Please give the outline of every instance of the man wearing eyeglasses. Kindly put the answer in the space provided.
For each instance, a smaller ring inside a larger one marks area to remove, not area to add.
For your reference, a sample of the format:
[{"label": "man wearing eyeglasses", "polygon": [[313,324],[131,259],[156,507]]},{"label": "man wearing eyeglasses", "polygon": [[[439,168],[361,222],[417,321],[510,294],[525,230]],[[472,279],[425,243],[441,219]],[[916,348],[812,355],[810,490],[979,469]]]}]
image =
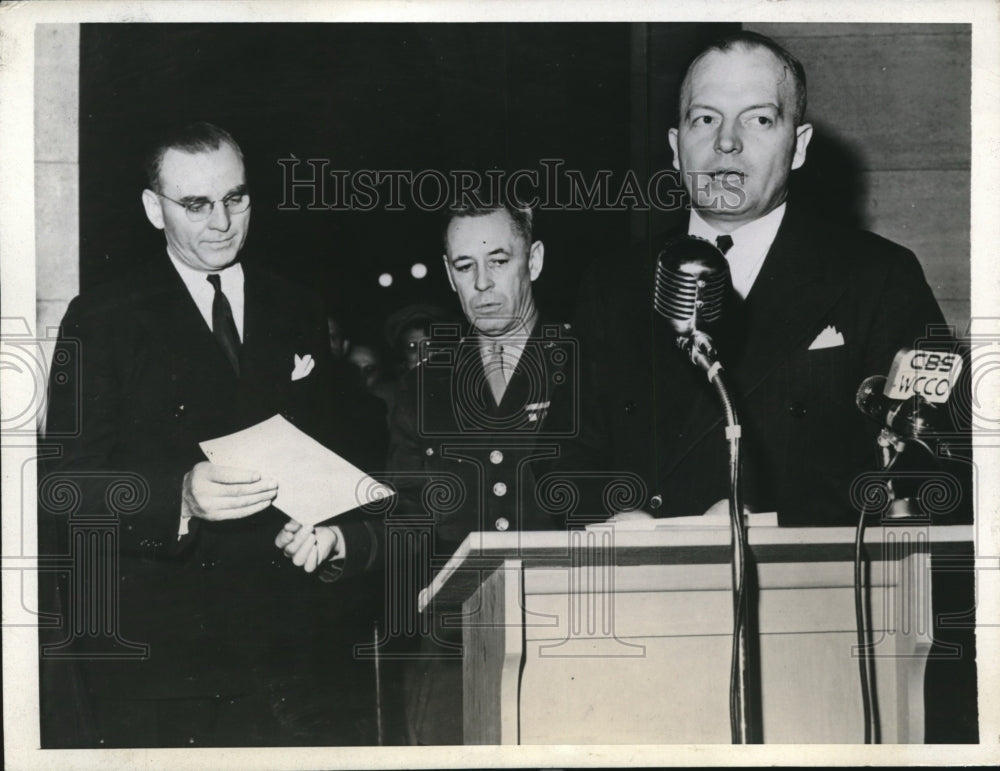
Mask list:
[{"label": "man wearing eyeglasses", "polygon": [[[148,220],[165,234],[166,254],[134,273],[76,297],[65,315],[53,366],[47,428],[60,453],[48,470],[79,487],[81,515],[107,515],[106,480],[119,475],[134,487],[135,513],[118,515],[117,539],[118,575],[109,586],[89,584],[89,592],[106,592],[123,641],[149,645],[148,656],[136,660],[127,644],[111,659],[90,656],[78,634],[71,647],[85,655],[80,670],[86,703],[85,746],[167,746],[267,744],[367,743],[365,701],[374,690],[351,658],[351,644],[371,638],[369,610],[381,605],[369,578],[320,586],[273,551],[273,539],[288,518],[270,506],[278,486],[255,470],[221,467],[206,461],[197,443],[246,428],[279,413],[320,441],[358,463],[350,448],[363,445],[352,406],[330,396],[333,384],[324,308],[307,291],[240,259],[252,212],[241,149],[225,130],[199,122],[165,138],[148,158],[148,186],[140,196]],[[364,527],[348,518],[342,527]],[[43,517],[49,503],[40,495]],[[339,696],[331,699],[334,677]]]}]

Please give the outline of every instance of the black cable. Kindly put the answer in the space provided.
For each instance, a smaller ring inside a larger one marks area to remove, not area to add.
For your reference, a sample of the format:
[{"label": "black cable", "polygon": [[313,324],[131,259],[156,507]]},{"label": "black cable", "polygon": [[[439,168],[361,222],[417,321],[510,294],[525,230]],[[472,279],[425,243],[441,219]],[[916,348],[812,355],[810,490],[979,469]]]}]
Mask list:
[{"label": "black cable", "polygon": [[867,628],[867,617],[862,588],[862,548],[864,527],[867,514],[867,508],[863,506],[856,529],[854,563],[854,592],[856,625],[859,655],[858,661],[864,713],[864,744],[872,744],[872,718],[873,714],[871,702],[870,673],[868,667]]},{"label": "black cable", "polygon": [[724,410],[730,449],[730,486],[729,505],[732,539],[732,587],[734,600],[732,650],[730,676],[730,709],[731,739],[734,744],[749,743],[749,726],[747,684],[747,665],[748,646],[745,639],[747,626],[746,567],[746,535],[743,514],[740,473],[740,429],[735,408],[720,375],[721,366],[709,370],[709,380],[715,386]]},{"label": "black cable", "polygon": [[[865,724],[864,740],[865,744],[880,743],[880,729],[874,697],[874,663],[870,655],[869,634],[870,621],[864,599],[863,582],[863,537],[866,517],[870,514],[867,501],[863,501],[856,529],[854,560],[854,592],[856,625],[859,655],[859,668]],[[898,454],[889,459],[887,454],[882,466],[882,471],[888,471],[894,464]]]}]

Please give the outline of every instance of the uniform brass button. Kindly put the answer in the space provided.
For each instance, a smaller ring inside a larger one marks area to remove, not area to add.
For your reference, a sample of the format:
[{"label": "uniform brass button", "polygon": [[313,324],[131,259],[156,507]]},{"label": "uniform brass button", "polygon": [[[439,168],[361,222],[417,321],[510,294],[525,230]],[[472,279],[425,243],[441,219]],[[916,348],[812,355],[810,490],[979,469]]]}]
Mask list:
[{"label": "uniform brass button", "polygon": [[433,456],[434,452],[433,448],[429,447],[428,446],[425,450],[425,454],[428,456]]},{"label": "uniform brass button", "polygon": [[498,517],[495,522],[495,526],[497,530],[502,532],[508,530],[509,526],[509,521],[504,517]]},{"label": "uniform brass button", "polygon": [[504,457],[502,452],[498,450],[495,450],[490,452],[489,458],[492,464],[498,465],[503,462]]},{"label": "uniform brass button", "polygon": [[655,510],[661,507],[662,503],[662,495],[656,494],[650,499],[649,506],[650,509]]},{"label": "uniform brass button", "polygon": [[797,402],[789,405],[789,410],[792,415],[797,418],[801,418],[805,416],[807,412],[806,407],[802,404]]},{"label": "uniform brass button", "polygon": [[507,492],[507,487],[505,483],[501,482],[497,482],[493,487],[493,492],[496,496],[500,497],[504,496]]}]

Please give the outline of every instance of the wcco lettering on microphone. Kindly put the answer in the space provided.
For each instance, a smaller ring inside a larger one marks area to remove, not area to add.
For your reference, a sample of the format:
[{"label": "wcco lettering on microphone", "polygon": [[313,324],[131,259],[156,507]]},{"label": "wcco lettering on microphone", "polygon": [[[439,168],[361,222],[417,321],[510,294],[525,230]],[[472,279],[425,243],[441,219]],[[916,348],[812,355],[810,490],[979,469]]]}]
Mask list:
[{"label": "wcco lettering on microphone", "polygon": [[920,396],[932,403],[946,403],[962,369],[962,359],[959,354],[904,348],[897,352],[889,372],[884,393],[888,398],[901,400],[916,396]]}]

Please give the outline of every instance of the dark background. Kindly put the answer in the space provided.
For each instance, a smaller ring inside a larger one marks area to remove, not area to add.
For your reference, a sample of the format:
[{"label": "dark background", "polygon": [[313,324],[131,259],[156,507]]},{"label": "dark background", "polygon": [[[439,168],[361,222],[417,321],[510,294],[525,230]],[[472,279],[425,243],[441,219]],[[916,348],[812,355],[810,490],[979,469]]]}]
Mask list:
[{"label": "dark background", "polygon": [[[642,181],[671,162],[665,131],[676,124],[676,94],[687,60],[708,40],[740,24],[536,24],[81,24],[79,165],[80,289],[104,282],[131,264],[162,256],[163,236],[147,222],[140,201],[143,153],[164,124],[208,119],[230,130],[243,147],[253,198],[253,214],[245,256],[318,291],[355,336],[379,337],[385,316],[410,302],[434,302],[458,312],[441,266],[441,217],[409,206],[405,212],[281,211],[284,175],[279,159],[328,159],[330,170],[539,169],[542,158],[557,158],[589,179],[603,168],[619,183],[630,168]],[[746,25],[779,38],[806,64],[810,89],[809,117],[816,129],[805,168],[793,175],[793,197],[821,209],[825,216],[872,228],[916,250],[948,318],[963,328],[969,317],[969,268],[970,29],[959,25]],[[647,237],[669,224],[670,213],[542,211],[536,215],[536,236],[546,243],[545,269],[535,288],[540,307],[553,319],[570,319],[580,277],[593,259],[618,259],[627,244]],[[956,661],[931,660],[926,688],[928,741],[974,741],[976,735],[971,646]],[[971,597],[971,589],[935,579],[935,593]],[[416,260],[428,265],[429,275],[418,282],[408,272]],[[384,291],[375,280],[382,271],[394,274],[394,287]]]},{"label": "dark background", "polygon": [[[253,197],[252,222],[244,255],[317,290],[354,333],[380,333],[383,318],[408,303],[433,302],[458,311],[440,263],[442,216],[408,205],[406,211],[308,211],[309,190],[296,191],[297,211],[280,210],[286,173],[279,159],[328,159],[328,169],[359,170],[543,170],[539,159],[557,158],[589,180],[599,168],[612,171],[613,189],[633,166],[641,177],[671,163],[665,136],[649,136],[646,103],[652,100],[659,125],[673,125],[675,94],[684,63],[706,39],[739,25],[655,25],[636,52],[636,24],[89,24],[81,25],[80,140],[81,289],[103,281],[132,264],[161,254],[162,235],[147,223],[140,202],[143,152],[164,125],[205,119],[227,128],[242,145]],[[613,254],[652,227],[659,213],[543,211],[536,216],[536,236],[546,242],[546,267],[535,287],[539,305],[553,319],[569,318],[581,272],[595,256]],[[429,266],[427,278],[414,280],[408,270],[416,260]],[[388,291],[377,284],[381,272],[393,273],[395,283]],[[651,59],[659,77],[647,78],[644,71]],[[304,162],[295,172],[300,178],[313,172]]]}]

